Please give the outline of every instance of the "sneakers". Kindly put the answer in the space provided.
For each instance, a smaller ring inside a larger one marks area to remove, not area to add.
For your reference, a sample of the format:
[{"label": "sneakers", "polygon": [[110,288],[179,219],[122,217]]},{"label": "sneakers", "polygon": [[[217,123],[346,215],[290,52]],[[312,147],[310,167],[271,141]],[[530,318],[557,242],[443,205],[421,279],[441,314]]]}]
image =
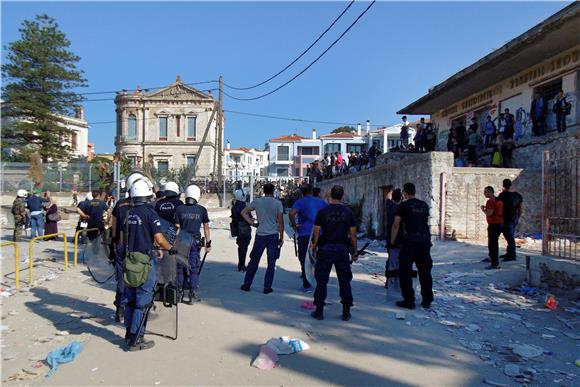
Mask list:
[{"label": "sneakers", "polygon": [[250,290],[250,286],[242,285],[240,288],[242,291],[249,292]]},{"label": "sneakers", "polygon": [[411,309],[411,310],[415,309],[416,306],[415,303],[411,303],[404,301],[397,301],[395,305],[401,308]]},{"label": "sneakers", "polygon": [[486,266],[485,269],[488,270],[493,270],[500,269],[500,266],[498,265],[488,265],[490,266]]},{"label": "sneakers", "polygon": [[185,294],[182,298],[182,303],[189,305],[191,305],[195,302],[200,302],[201,300],[194,291],[190,291],[192,292],[189,292],[188,299],[185,298]]},{"label": "sneakers", "polygon": [[304,287],[304,286],[300,288],[301,291],[305,293],[312,293],[313,291],[313,290],[312,286],[308,287]]},{"label": "sneakers", "polygon": [[488,257],[483,259],[482,258],[481,262],[491,262],[491,259]]},{"label": "sneakers", "polygon": [[264,288],[263,293],[265,294],[269,294],[273,292],[273,289],[271,288]]},{"label": "sneakers", "polygon": [[505,262],[516,261],[516,258],[514,257],[502,257],[502,261]]}]

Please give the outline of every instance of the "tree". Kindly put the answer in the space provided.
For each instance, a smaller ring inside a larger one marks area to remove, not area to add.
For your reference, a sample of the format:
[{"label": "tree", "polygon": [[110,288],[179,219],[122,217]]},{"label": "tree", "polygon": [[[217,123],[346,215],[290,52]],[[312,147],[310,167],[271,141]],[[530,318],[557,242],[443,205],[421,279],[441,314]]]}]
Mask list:
[{"label": "tree", "polygon": [[34,189],[41,188],[44,179],[44,173],[42,165],[42,161],[38,153],[32,153],[30,156],[30,163],[29,176],[34,184]]},{"label": "tree", "polygon": [[72,115],[74,108],[84,99],[72,89],[86,86],[86,80],[83,75],[83,71],[77,70],[76,65],[81,58],[69,51],[70,43],[53,18],[46,15],[37,15],[34,20],[25,20],[20,29],[21,39],[10,43],[6,48],[6,59],[1,68],[5,86],[2,91],[2,119],[4,124],[2,132],[2,148],[12,148],[25,155],[38,152],[43,162],[69,160],[71,153],[71,148],[65,140],[70,138],[72,131],[61,124],[63,115]]},{"label": "tree", "polygon": [[353,127],[349,126],[342,126],[340,127],[335,129],[330,133],[352,133],[356,131],[357,130]]}]

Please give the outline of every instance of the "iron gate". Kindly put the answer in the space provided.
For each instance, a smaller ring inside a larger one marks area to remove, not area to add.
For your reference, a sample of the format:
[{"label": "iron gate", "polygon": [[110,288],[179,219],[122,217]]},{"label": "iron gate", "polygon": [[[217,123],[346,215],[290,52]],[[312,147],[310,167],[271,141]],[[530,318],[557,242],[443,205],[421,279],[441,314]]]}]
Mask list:
[{"label": "iron gate", "polygon": [[580,161],[580,150],[576,149],[568,152],[556,152],[545,151],[543,157],[542,171],[543,207],[542,231],[543,241],[543,254],[557,257],[580,260],[580,191],[579,187]]}]

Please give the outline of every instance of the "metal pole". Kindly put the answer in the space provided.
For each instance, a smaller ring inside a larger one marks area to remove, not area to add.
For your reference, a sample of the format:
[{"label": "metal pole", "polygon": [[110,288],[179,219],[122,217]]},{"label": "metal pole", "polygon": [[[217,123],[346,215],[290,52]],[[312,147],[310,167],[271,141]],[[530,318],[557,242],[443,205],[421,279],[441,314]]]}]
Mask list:
[{"label": "metal pole", "polygon": [[224,176],[223,181],[223,199],[221,205],[223,207],[225,206],[226,200],[226,180]]},{"label": "metal pole", "polygon": [[254,199],[254,177],[252,174],[249,178],[249,183],[250,197],[250,201],[251,203]]}]

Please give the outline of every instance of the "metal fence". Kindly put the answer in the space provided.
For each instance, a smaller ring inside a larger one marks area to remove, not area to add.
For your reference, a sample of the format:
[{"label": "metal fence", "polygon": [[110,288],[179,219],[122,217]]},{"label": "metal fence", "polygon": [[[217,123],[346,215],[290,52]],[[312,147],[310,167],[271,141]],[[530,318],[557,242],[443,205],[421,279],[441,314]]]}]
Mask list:
[{"label": "metal fence", "polygon": [[542,226],[543,240],[543,254],[556,257],[580,260],[580,178],[580,150],[577,149],[569,152],[553,153],[545,150],[543,157],[542,175],[543,191],[543,222]]},{"label": "metal fence", "polygon": [[[54,192],[69,192],[73,191],[86,192],[99,187],[100,182],[99,165],[93,163],[82,162],[78,163],[43,163],[41,167],[42,182],[40,187],[42,190]],[[34,182],[31,176],[31,164],[18,162],[2,162],[0,165],[0,192],[14,192],[18,189],[22,188],[28,190],[32,190],[34,186]]]}]

